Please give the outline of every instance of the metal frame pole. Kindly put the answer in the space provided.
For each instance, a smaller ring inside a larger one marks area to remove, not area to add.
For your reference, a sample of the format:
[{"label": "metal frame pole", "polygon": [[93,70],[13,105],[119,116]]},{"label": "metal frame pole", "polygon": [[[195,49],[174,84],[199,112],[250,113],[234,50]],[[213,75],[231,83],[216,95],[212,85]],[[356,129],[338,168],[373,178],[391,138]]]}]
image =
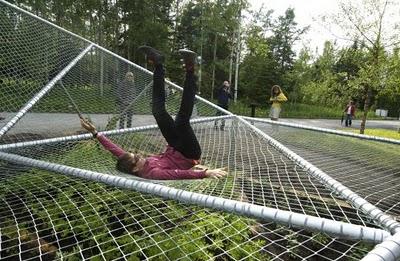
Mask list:
[{"label": "metal frame pole", "polygon": [[396,234],[390,237],[385,239],[385,241],[375,246],[375,248],[366,255],[361,261],[393,261],[400,260],[400,233],[396,233]]},{"label": "metal frame pole", "polygon": [[53,88],[58,81],[74,66],[75,66],[78,61],[88,52],[89,52],[93,45],[91,44],[68,64],[65,68],[61,71],[49,82],[31,99],[27,102],[25,106],[19,110],[19,111],[0,131],[0,138],[12,128],[38,101]]},{"label": "metal frame pole", "polygon": [[[92,134],[87,133],[87,134],[74,135],[54,138],[38,140],[22,142],[0,145],[0,151],[5,150],[20,148],[33,146],[40,145],[50,144],[60,142],[65,142],[83,140],[90,139],[93,137]],[[158,129],[158,125],[150,125],[130,128],[104,131],[98,132],[100,133],[109,136],[127,133],[131,133],[144,131],[149,130]],[[193,124],[207,122],[211,122],[215,120],[228,119],[234,117],[229,115],[223,116],[217,116],[204,118],[192,119],[190,122]]]}]

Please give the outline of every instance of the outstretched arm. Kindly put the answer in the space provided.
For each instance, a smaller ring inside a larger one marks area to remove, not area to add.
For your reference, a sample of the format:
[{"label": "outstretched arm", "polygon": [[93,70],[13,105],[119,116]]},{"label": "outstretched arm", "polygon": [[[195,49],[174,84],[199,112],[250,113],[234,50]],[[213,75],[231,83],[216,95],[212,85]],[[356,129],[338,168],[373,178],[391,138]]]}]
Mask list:
[{"label": "outstretched arm", "polygon": [[122,148],[115,144],[105,136],[101,134],[98,134],[96,127],[91,123],[85,119],[81,118],[81,126],[91,133],[93,137],[97,138],[104,148],[109,151],[114,155],[119,158],[120,157],[126,153]]},{"label": "outstretched arm", "polygon": [[150,171],[151,172],[144,174],[143,178],[159,180],[170,180],[191,179],[195,179],[212,178],[216,179],[221,178],[227,175],[227,173],[224,169],[202,170],[185,170],[175,169],[175,170],[155,168]]}]

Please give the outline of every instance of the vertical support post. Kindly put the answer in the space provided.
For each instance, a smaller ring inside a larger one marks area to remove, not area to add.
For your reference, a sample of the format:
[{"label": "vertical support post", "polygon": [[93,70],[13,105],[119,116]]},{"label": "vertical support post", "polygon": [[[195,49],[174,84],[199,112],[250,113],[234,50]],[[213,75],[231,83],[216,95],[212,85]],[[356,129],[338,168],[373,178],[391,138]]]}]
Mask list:
[{"label": "vertical support post", "polygon": [[241,48],[241,12],[242,4],[240,0],[239,14],[238,21],[238,26],[237,43],[236,58],[235,77],[234,99],[235,104],[237,100],[238,85],[239,73],[240,54]]},{"label": "vertical support post", "polygon": [[254,119],[255,115],[256,104],[252,103],[251,105],[250,103],[251,111],[251,117],[253,117]]},{"label": "vertical support post", "polygon": [[[251,109],[251,117],[254,118],[255,117],[256,105],[255,103],[251,103],[250,105]],[[254,125],[254,121],[251,121],[251,124]]]},{"label": "vertical support post", "polygon": [[100,95],[103,96],[104,92],[104,53],[100,50],[99,49],[100,55],[100,84],[99,82],[100,86]]}]

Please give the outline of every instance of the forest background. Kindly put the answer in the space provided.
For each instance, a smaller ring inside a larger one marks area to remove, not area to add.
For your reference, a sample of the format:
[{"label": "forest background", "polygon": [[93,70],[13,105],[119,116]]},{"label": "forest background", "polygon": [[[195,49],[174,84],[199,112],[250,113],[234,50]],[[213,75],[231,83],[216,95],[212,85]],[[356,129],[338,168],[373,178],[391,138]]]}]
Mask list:
[{"label": "forest background", "polygon": [[373,115],[376,108],[388,110],[388,116],[398,118],[400,113],[400,74],[399,23],[393,22],[394,14],[399,12],[399,4],[386,0],[362,0],[362,5],[357,5],[352,1],[340,1],[338,12],[319,17],[319,22],[328,28],[332,25],[339,26],[347,43],[338,45],[335,41],[326,41],[322,51],[318,52],[309,46],[304,46],[296,51],[294,47],[311,27],[300,27],[296,21],[296,10],[289,8],[283,13],[276,13],[265,5],[257,10],[252,10],[248,0],[201,0],[193,1],[171,0],[94,0],[82,1],[60,0],[16,0],[10,1],[83,37],[87,38],[135,63],[146,66],[144,57],[137,52],[138,47],[145,44],[161,50],[167,57],[167,76],[173,81],[182,84],[181,63],[176,51],[181,48],[188,48],[197,52],[201,58],[201,74],[199,80],[199,92],[201,96],[213,100],[214,91],[225,79],[230,81],[236,100],[231,108],[237,113],[248,114],[250,104],[256,104],[260,109],[259,114],[265,116],[269,106],[270,88],[276,84],[281,85],[289,100],[284,109],[284,116],[290,117],[321,118],[339,117],[348,101],[353,99],[359,112],[356,116],[362,120],[361,134],[365,127],[365,120]]}]

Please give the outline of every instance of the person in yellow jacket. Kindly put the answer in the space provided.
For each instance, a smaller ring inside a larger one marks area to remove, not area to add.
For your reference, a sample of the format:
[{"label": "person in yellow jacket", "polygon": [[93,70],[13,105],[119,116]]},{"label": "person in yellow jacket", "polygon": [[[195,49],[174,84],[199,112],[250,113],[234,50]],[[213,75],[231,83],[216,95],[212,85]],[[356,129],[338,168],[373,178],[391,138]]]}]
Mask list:
[{"label": "person in yellow jacket", "polygon": [[281,110],[281,105],[282,103],[287,101],[287,98],[282,91],[280,86],[278,85],[274,85],[271,89],[271,96],[270,100],[272,103],[270,111],[270,116],[271,120],[278,120]]}]

